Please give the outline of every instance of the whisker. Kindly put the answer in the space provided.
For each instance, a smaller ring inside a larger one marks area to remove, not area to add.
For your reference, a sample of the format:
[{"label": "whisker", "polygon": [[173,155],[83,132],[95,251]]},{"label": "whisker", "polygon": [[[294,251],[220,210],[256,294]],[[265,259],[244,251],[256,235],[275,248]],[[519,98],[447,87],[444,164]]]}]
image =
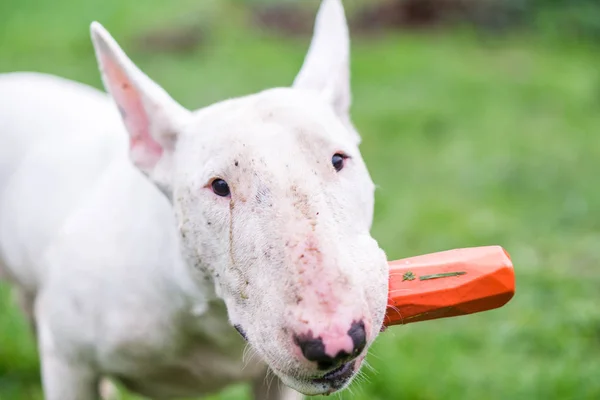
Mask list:
[{"label": "whisker", "polygon": [[257,350],[249,344],[247,344],[245,348],[243,353],[242,358],[243,365],[242,370],[246,368],[254,359],[258,354]]},{"label": "whisker", "polygon": [[404,324],[404,320],[400,311],[397,307],[388,304],[387,307],[387,308],[391,308],[394,311],[400,316],[401,320],[401,324]]},{"label": "whisker", "polygon": [[[352,385],[353,387],[352,383],[346,390],[353,396],[351,397],[354,397],[354,393],[352,389]],[[341,394],[340,395],[341,397]]]},{"label": "whisker", "polygon": [[[371,351],[371,348],[368,352],[368,357],[372,357],[379,360],[383,360],[382,359],[379,355],[374,352]],[[366,362],[366,359],[365,360]]]},{"label": "whisker", "polygon": [[371,372],[375,374],[379,373],[378,372],[367,360],[363,360],[365,361],[363,362],[366,368]]},{"label": "whisker", "polygon": [[263,379],[263,386],[264,384],[267,388],[266,393],[267,399],[269,396],[268,397],[270,390],[271,382],[269,379],[269,378],[272,373],[271,369],[269,368],[268,368],[265,375]]},{"label": "whisker", "polygon": [[[271,371],[270,374],[271,377],[268,386],[268,392],[269,392],[272,386],[274,380],[277,378],[275,374]],[[279,390],[278,388],[277,390]]]},{"label": "whisker", "polygon": [[249,343],[246,343],[246,344],[243,351],[242,357],[242,361],[245,362],[246,358],[248,354],[246,354],[250,351],[251,347]]},{"label": "whisker", "polygon": [[359,376],[359,377],[363,383],[371,383],[371,380],[368,374],[363,372],[361,372]]}]

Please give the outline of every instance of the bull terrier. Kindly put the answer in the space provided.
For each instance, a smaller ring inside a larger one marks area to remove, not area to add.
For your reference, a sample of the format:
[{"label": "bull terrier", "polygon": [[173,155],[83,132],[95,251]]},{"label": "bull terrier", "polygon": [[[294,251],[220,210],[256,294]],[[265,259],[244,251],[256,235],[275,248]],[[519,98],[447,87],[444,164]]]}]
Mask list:
[{"label": "bull terrier", "polygon": [[[91,35],[106,92],[65,79],[38,73],[8,73],[0,77],[0,271],[12,283],[36,333],[46,400],[96,400],[102,379],[115,379],[134,392],[157,400],[211,394],[235,382],[253,382],[254,398],[280,400],[306,395],[329,394],[346,388],[359,372],[367,352],[382,327],[387,301],[388,267],[384,253],[370,234],[374,203],[374,185],[359,151],[360,138],[350,119],[349,34],[341,0],[323,0],[317,15],[313,37],[302,68],[291,85],[223,101],[195,111],[184,109],[134,64],[100,23],[91,23]],[[267,370],[279,381],[268,390]]]}]

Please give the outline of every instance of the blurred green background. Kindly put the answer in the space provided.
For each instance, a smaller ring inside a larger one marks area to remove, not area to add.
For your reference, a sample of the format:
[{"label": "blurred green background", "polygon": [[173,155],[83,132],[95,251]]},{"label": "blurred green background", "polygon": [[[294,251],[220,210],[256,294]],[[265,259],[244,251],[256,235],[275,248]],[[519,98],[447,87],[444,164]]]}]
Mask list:
[{"label": "blurred green background", "polygon": [[[365,369],[366,377],[338,397],[344,399],[600,399],[600,108],[600,2],[567,0],[460,0],[345,1],[353,35],[352,50],[353,119],[363,137],[362,151],[378,188],[373,233],[392,259],[459,247],[500,244],[510,252],[517,272],[517,295],[506,307],[486,313],[392,328],[381,336],[367,358],[375,371]],[[52,73],[101,87],[88,32],[91,20],[103,22],[136,63],[184,105],[194,109],[222,99],[292,82],[308,47],[317,1],[231,0],[85,0],[1,0],[0,5],[0,72],[31,70]],[[7,285],[0,285],[0,400],[33,400],[42,398],[36,350],[26,323],[10,298]],[[238,385],[211,399],[248,399],[248,388]]]}]

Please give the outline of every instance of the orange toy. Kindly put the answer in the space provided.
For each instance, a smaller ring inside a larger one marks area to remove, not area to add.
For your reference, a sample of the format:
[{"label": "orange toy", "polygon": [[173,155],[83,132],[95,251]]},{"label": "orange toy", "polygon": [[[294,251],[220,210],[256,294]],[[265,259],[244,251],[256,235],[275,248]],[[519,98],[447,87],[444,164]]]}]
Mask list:
[{"label": "orange toy", "polygon": [[444,251],[390,262],[390,272],[388,306],[384,326],[390,326],[441,318],[465,315],[498,308],[504,305],[513,297],[515,290],[515,279],[511,258],[501,246],[487,246]]}]

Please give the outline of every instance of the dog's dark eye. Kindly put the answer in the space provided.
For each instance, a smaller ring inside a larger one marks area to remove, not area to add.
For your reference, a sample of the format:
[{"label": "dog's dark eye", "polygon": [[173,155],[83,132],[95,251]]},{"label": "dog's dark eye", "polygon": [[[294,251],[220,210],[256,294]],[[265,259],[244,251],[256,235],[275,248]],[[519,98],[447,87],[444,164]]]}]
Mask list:
[{"label": "dog's dark eye", "polygon": [[346,157],[345,155],[338,153],[337,153],[332,156],[332,164],[336,171],[338,172],[342,170],[344,166]]},{"label": "dog's dark eye", "polygon": [[230,195],[230,189],[227,183],[222,179],[217,179],[213,180],[211,185],[213,192],[219,196],[224,197]]}]

